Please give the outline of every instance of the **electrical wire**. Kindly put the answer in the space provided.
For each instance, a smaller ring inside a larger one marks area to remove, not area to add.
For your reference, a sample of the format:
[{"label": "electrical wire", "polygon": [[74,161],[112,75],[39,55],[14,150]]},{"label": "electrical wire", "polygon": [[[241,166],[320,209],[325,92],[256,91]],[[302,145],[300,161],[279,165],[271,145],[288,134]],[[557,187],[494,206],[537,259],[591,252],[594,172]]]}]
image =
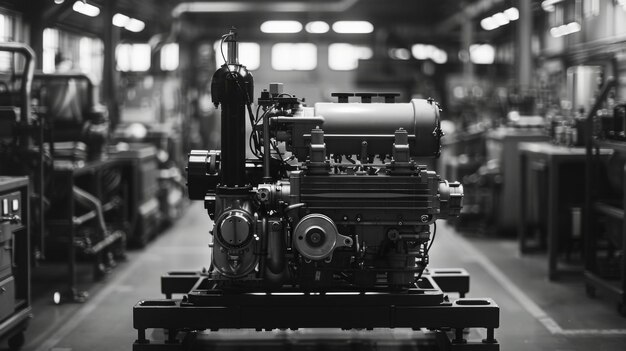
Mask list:
[{"label": "electrical wire", "polygon": [[428,248],[427,246],[426,254],[428,254],[434,242],[436,235],[437,231],[437,227],[436,222],[433,222],[433,226],[434,226],[433,230],[433,234],[432,239],[431,238]]},{"label": "electrical wire", "polygon": [[[437,228],[436,222],[433,222],[433,234],[429,244],[427,248],[426,249],[424,256],[428,258],[428,254],[434,242],[436,236]],[[415,285],[420,280],[426,267],[424,265],[424,269],[421,271],[420,271],[418,275],[415,279]]]}]

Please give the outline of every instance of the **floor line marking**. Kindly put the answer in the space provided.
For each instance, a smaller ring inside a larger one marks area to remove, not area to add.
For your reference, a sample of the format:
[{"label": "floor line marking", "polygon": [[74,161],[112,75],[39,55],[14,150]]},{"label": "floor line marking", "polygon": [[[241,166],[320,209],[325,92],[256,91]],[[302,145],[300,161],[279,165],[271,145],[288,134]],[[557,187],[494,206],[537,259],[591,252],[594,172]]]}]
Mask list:
[{"label": "floor line marking", "polygon": [[450,230],[449,234],[455,236],[456,243],[461,245],[475,261],[515,299],[528,313],[542,324],[550,333],[555,335],[578,336],[603,336],[626,335],[626,329],[564,329],[538,305],[521,289],[512,281],[493,263],[481,252],[472,245],[468,240]]}]

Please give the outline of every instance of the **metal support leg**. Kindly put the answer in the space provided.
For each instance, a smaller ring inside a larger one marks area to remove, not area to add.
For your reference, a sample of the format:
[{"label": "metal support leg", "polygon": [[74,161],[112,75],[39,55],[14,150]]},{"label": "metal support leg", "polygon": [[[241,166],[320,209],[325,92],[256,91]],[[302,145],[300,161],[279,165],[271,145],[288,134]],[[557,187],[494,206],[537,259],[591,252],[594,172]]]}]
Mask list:
[{"label": "metal support leg", "polygon": [[493,328],[487,328],[487,334],[486,339],[483,339],[482,343],[492,344],[496,344],[497,342],[497,340],[495,338],[495,329]]},{"label": "metal support leg", "polygon": [[526,154],[522,151],[519,157],[520,161],[520,188],[518,228],[518,240],[520,253],[526,253],[528,250],[527,244],[526,221],[526,216],[527,178],[527,166],[528,158]]},{"label": "metal support leg", "polygon": [[558,216],[559,212],[558,203],[558,193],[559,181],[558,183],[559,174],[558,165],[556,165],[551,161],[548,169],[549,187],[550,192],[548,202],[549,209],[548,210],[548,274],[549,280],[556,280],[558,277],[558,258],[559,250],[558,246],[559,242],[559,220]]},{"label": "metal support leg", "polygon": [[144,329],[137,329],[138,337],[136,341],[137,344],[146,344],[150,342],[146,339],[146,330]]},{"label": "metal support leg", "polygon": [[167,343],[168,343],[172,344],[177,343],[176,337],[177,335],[177,330],[175,329],[168,329],[168,334]]},{"label": "metal support leg", "polygon": [[453,342],[451,343],[460,344],[464,344],[468,341],[463,337],[464,328],[455,328],[455,339],[451,341]]}]

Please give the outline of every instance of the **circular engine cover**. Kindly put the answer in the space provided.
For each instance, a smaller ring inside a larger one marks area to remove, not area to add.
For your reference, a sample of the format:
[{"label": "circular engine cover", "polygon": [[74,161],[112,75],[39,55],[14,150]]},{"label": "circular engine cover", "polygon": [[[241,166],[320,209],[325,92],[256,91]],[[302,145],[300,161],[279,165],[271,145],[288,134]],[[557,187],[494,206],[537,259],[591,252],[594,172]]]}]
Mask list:
[{"label": "circular engine cover", "polygon": [[336,225],[330,218],[322,214],[309,214],[302,218],[295,228],[293,241],[296,249],[306,258],[312,260],[321,260],[326,258],[331,255],[337,244],[338,237],[344,237],[339,235]]},{"label": "circular engine cover", "polygon": [[254,232],[253,229],[253,220],[248,212],[238,209],[225,211],[217,220],[217,233],[216,238],[221,245],[227,248],[238,248],[244,246],[252,240]]}]

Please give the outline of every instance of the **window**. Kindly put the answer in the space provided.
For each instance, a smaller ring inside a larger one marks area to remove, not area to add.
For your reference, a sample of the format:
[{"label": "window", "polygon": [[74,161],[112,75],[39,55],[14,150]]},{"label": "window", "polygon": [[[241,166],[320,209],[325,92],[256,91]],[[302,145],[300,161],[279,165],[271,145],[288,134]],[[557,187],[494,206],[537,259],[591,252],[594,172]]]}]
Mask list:
[{"label": "window", "polygon": [[79,40],[79,65],[82,72],[91,72],[92,68],[92,63],[91,59],[92,53],[92,42],[91,38],[84,37]]},{"label": "window", "polygon": [[600,12],[600,1],[598,0],[584,0],[583,3],[583,8],[584,16],[587,17],[598,16]]},{"label": "window", "polygon": [[80,71],[86,74],[97,84],[101,81],[104,62],[104,49],[102,41],[100,39],[88,37],[81,37],[79,41],[79,53],[78,64]]},{"label": "window", "polygon": [[[246,66],[247,69],[251,71],[260,68],[260,45],[256,43],[252,42],[239,42],[238,45],[238,51],[239,63]],[[216,54],[216,68],[221,67],[224,63],[224,57],[228,55],[227,50],[227,45],[228,44],[224,43],[223,50],[223,56],[220,47],[221,39],[215,42],[214,47]]]},{"label": "window", "polygon": [[492,64],[495,59],[495,48],[488,44],[474,44],[470,46],[470,59],[472,63],[477,64]]},{"label": "window", "polygon": [[10,36],[10,32],[6,29],[10,29],[7,16],[0,14],[0,41],[5,42],[10,41],[11,37]]},{"label": "window", "polygon": [[55,56],[59,48],[59,34],[58,30],[50,28],[46,28],[43,32],[43,52],[42,69],[44,73],[53,73],[55,70]]},{"label": "window", "polygon": [[[45,73],[53,73],[59,69],[67,71],[71,71],[75,72],[79,71],[87,75],[97,84],[101,81],[104,62],[104,49],[103,42],[98,38],[87,36],[82,36],[52,28],[46,28],[43,32],[43,44],[42,71]],[[64,67],[59,67],[59,59],[64,60]]]},{"label": "window", "polygon": [[[0,42],[9,42],[14,41],[13,17],[6,15],[0,13]],[[0,71],[10,71],[13,65],[12,58],[13,60],[13,54],[9,52],[2,52],[0,55]]]},{"label": "window", "polygon": [[366,46],[358,46],[346,43],[334,43],[329,45],[328,54],[328,60],[329,68],[333,70],[355,70],[358,66],[358,60],[363,59],[370,59],[373,54],[372,49]]},{"label": "window", "polygon": [[160,53],[160,66],[161,70],[166,71],[173,71],[177,69],[179,64],[179,47],[177,43],[169,43],[162,46]]},{"label": "window", "polygon": [[271,60],[272,68],[276,70],[312,70],[316,68],[317,64],[317,48],[315,44],[309,43],[278,43],[273,45],[271,55]]},{"label": "window", "polygon": [[125,72],[132,71],[140,72],[149,70],[151,63],[151,48],[149,44],[119,44],[116,49],[117,70]]}]

